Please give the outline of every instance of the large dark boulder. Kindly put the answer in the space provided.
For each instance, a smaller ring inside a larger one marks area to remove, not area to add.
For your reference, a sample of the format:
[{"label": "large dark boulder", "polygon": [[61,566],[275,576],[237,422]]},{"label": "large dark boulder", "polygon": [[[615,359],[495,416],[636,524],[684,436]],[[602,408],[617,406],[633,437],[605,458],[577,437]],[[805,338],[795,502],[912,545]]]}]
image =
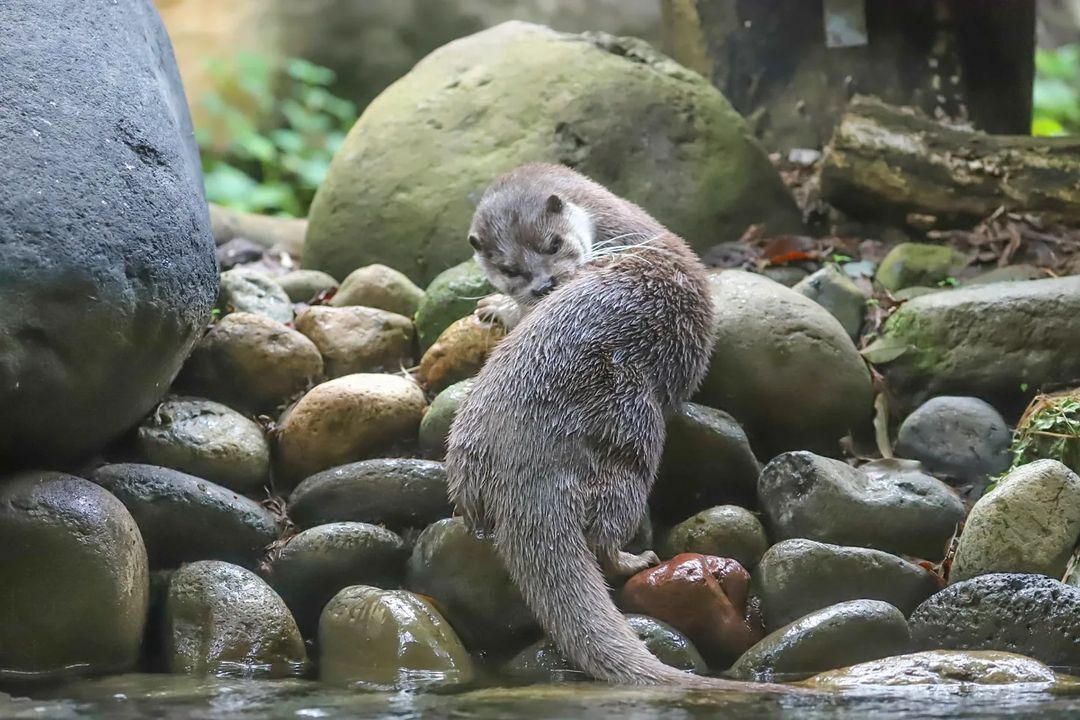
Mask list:
[{"label": "large dark boulder", "polygon": [[207,320],[217,291],[217,275],[197,148],[170,43],[149,0],[89,3],[78,0],[31,0],[0,3],[0,213],[0,446],[0,467],[34,459],[58,460],[90,453],[132,425],[160,399]]}]

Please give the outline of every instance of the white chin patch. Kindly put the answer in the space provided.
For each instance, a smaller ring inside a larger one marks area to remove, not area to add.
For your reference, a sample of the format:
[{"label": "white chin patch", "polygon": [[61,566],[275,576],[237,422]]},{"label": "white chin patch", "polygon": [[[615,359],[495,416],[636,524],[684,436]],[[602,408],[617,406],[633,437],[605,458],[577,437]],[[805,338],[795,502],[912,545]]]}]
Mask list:
[{"label": "white chin patch", "polygon": [[584,209],[572,203],[567,202],[565,211],[575,237],[582,249],[583,255],[586,259],[590,259],[592,255],[592,248],[594,240],[594,229],[592,220]]}]

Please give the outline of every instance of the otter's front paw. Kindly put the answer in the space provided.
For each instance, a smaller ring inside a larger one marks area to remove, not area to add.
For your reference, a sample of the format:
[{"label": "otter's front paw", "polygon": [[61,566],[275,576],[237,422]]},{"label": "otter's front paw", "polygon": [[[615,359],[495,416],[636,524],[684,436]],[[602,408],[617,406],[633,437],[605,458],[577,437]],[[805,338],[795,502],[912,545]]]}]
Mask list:
[{"label": "otter's front paw", "polygon": [[501,324],[508,330],[513,328],[521,319],[521,310],[517,303],[510,298],[502,294],[493,294],[480,299],[477,304],[474,314],[482,320],[495,321]]},{"label": "otter's front paw", "polygon": [[638,555],[620,551],[616,556],[604,564],[604,572],[612,579],[626,579],[660,563],[658,556],[652,551],[646,551]]}]

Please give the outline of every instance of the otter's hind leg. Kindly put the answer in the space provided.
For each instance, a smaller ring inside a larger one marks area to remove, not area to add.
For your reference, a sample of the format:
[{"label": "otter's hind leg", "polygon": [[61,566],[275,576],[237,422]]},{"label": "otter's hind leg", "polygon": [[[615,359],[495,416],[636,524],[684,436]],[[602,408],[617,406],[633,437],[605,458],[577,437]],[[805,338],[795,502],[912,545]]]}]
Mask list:
[{"label": "otter's hind leg", "polygon": [[623,466],[606,468],[591,482],[588,496],[590,521],[585,530],[586,540],[595,553],[605,574],[612,580],[625,579],[660,562],[652,550],[636,555],[620,550],[633,536],[647,512],[648,480],[642,478],[642,470]]}]

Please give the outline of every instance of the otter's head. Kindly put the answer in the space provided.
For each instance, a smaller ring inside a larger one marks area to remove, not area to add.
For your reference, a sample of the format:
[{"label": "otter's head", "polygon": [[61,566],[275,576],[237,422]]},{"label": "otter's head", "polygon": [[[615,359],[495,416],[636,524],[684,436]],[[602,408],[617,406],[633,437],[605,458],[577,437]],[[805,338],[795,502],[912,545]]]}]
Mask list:
[{"label": "otter's head", "polygon": [[494,286],[523,306],[533,305],[556,287],[573,277],[591,257],[593,238],[593,224],[587,213],[581,208],[550,192],[536,192],[531,189],[503,188],[490,191],[481,201],[474,216],[468,238],[476,260]]}]

